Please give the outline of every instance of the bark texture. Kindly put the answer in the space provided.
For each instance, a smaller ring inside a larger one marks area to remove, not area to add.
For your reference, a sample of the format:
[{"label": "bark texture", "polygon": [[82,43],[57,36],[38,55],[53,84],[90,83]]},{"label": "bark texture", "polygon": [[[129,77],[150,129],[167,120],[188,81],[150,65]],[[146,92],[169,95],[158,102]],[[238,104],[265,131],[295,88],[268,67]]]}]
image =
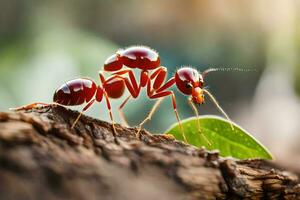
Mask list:
[{"label": "bark texture", "polygon": [[164,135],[152,135],[146,131],[142,130],[140,139],[136,138],[135,134],[137,130],[116,125],[118,134],[115,140],[113,136],[111,124],[90,117],[82,116],[75,128],[71,130],[70,126],[79,113],[53,104],[52,106],[24,111],[5,113],[0,113],[0,199],[126,199],[190,199],[300,199],[300,186],[298,178],[295,174],[278,168],[275,163],[261,160],[237,160],[219,157],[218,152],[211,152],[184,144]]}]

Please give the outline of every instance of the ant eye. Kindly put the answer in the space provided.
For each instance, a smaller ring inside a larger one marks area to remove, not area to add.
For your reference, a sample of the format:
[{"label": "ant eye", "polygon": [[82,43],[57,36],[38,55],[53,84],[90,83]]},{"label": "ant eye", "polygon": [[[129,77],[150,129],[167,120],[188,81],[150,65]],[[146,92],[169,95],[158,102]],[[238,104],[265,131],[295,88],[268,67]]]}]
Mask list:
[{"label": "ant eye", "polygon": [[193,87],[191,83],[186,83],[185,86],[187,89],[191,89]]}]

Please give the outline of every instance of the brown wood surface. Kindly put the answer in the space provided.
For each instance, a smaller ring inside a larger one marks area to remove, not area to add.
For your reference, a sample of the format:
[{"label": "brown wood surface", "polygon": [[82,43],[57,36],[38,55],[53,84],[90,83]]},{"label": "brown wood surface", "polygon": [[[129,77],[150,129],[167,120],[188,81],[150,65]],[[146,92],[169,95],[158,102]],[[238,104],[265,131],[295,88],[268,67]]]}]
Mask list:
[{"label": "brown wood surface", "polygon": [[79,113],[54,104],[53,106],[17,112],[0,112],[0,199],[112,199],[158,199],[162,200],[171,199],[300,199],[300,184],[297,176],[276,166],[275,162],[259,160],[236,160],[228,158],[220,158],[217,152],[210,152],[184,144],[164,135],[154,135],[142,130],[140,140],[135,135],[137,130],[133,128],[127,128],[117,125],[118,135],[116,139],[113,137],[111,124],[99,120],[84,116],[80,120],[74,130],[69,127]]}]

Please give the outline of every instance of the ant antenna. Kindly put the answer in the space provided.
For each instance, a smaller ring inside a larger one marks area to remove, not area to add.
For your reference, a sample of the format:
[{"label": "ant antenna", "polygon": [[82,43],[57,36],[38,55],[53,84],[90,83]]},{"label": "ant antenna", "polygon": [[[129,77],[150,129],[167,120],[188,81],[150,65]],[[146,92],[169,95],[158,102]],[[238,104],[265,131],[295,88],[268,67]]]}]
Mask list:
[{"label": "ant antenna", "polygon": [[222,108],[214,97],[208,90],[204,89],[203,90],[210,98],[217,108],[226,118],[230,123],[232,131],[233,129],[234,131],[234,127],[233,124],[231,120],[226,113]]},{"label": "ant antenna", "polygon": [[240,72],[254,72],[258,71],[255,69],[251,69],[247,68],[249,69],[237,68],[210,68],[206,69],[203,73],[202,71],[202,76],[205,77],[208,73],[213,72],[220,71],[227,72],[231,71]]}]

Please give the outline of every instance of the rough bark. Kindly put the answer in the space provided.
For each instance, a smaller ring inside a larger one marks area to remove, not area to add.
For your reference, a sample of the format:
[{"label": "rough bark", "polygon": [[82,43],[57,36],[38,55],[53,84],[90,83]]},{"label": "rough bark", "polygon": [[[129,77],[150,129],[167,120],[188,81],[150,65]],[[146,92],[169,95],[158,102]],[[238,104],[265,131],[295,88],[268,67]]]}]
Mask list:
[{"label": "rough bark", "polygon": [[164,135],[152,135],[142,129],[141,138],[137,139],[135,135],[137,130],[133,128],[126,128],[119,125],[116,126],[118,134],[115,140],[113,136],[111,124],[90,117],[82,116],[75,128],[71,130],[70,125],[79,113],[54,104],[53,106],[17,112],[5,113],[0,113],[0,199],[164,199],[277,199],[300,199],[300,185],[297,175],[278,168],[275,163],[261,160],[236,160],[228,158],[220,158],[217,152],[211,152],[184,144]]}]

